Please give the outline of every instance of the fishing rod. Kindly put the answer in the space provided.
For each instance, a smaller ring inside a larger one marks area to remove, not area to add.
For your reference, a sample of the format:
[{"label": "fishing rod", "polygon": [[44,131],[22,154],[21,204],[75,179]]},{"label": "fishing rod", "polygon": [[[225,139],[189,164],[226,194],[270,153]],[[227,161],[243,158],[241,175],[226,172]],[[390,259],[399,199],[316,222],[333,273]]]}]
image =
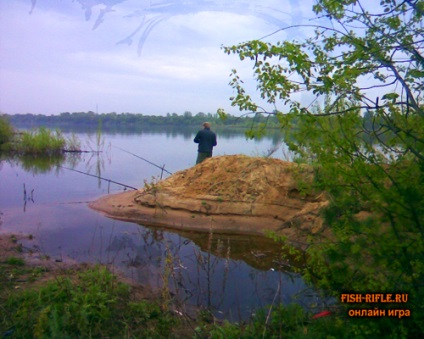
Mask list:
[{"label": "fishing rod", "polygon": [[104,178],[97,175],[95,175],[78,170],[59,165],[58,167],[72,171],[79,173],[84,174],[88,176],[95,177],[95,178],[107,181],[110,183],[113,183],[122,186],[126,188],[129,188],[134,190],[138,190],[137,188],[118,182],[114,181],[110,179]]},{"label": "fishing rod", "polygon": [[119,149],[122,151],[132,155],[154,166],[171,175],[172,175],[172,173],[168,171],[163,167],[166,165],[160,166],[144,158],[133,153],[116,146],[112,146]]}]

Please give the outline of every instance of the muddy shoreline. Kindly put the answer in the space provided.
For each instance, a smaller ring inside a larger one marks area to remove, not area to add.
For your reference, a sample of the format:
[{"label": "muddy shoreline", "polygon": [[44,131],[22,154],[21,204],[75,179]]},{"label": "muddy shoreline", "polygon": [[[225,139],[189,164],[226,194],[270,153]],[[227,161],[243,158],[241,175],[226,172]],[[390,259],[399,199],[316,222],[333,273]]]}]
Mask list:
[{"label": "muddy shoreline", "polygon": [[224,234],[255,234],[264,236],[267,231],[279,231],[284,227],[279,219],[250,216],[230,215],[210,215],[203,213],[196,213],[180,209],[153,207],[148,207],[139,205],[134,201],[138,194],[134,191],[128,192],[115,194],[104,196],[95,201],[89,203],[89,207],[102,213],[107,217],[146,225],[179,230],[186,230],[202,232],[214,232]]}]

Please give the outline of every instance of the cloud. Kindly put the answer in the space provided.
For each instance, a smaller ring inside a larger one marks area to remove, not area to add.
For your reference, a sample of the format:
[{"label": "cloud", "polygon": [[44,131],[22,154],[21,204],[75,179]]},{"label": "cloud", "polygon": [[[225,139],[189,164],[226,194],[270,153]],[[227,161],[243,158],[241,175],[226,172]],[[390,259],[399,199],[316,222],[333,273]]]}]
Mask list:
[{"label": "cloud", "polygon": [[[8,113],[26,113],[56,114],[66,111],[83,111],[94,110],[97,105],[102,112],[129,112],[151,114],[181,113],[187,110],[194,112],[215,112],[218,107],[224,107],[235,113],[235,109],[230,107],[228,99],[232,93],[228,85],[230,69],[238,68],[241,73],[251,74],[251,66],[223,53],[220,45],[229,45],[263,36],[276,29],[274,20],[291,23],[290,13],[274,12],[274,8],[281,5],[276,1],[197,1],[192,0],[170,1],[87,1],[37,1],[32,14],[27,15],[31,8],[31,1],[0,2],[0,48],[1,52],[0,77],[0,111]],[[130,36],[133,44],[116,44]],[[290,10],[298,1],[290,0],[286,10]],[[142,41],[142,54],[137,54],[137,46]],[[165,20],[156,23],[152,18]],[[96,23],[99,18],[104,21]]]}]

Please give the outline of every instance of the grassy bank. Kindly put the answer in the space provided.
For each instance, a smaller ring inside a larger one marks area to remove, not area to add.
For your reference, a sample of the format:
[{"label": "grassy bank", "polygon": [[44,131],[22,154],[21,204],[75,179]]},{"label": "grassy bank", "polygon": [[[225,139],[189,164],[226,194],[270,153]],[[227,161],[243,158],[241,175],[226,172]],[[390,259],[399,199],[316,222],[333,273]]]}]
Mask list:
[{"label": "grassy bank", "polygon": [[91,266],[83,264],[73,265],[52,262],[48,257],[42,255],[36,263],[31,257],[35,257],[35,252],[31,255],[19,242],[16,236],[2,235],[0,239],[0,336],[18,338],[104,338],[260,338],[349,338],[352,333],[350,324],[344,319],[334,314],[326,317],[319,317],[315,319],[298,305],[279,306],[275,305],[269,309],[259,310],[247,324],[219,322],[208,311],[199,311],[195,320],[176,309],[170,293],[153,293],[146,287],[134,286],[111,272],[104,266]]},{"label": "grassy bank", "polygon": [[104,266],[54,264],[46,257],[36,264],[23,254],[23,248],[17,241],[16,236],[4,235],[2,239],[2,250],[0,254],[0,336],[18,338],[67,338],[82,337],[87,338],[110,337],[127,338],[185,336],[193,330],[184,318],[171,310],[163,300],[147,298],[144,291],[121,280]]},{"label": "grassy bank", "polygon": [[0,151],[10,154],[44,156],[55,156],[60,155],[65,151],[78,151],[80,148],[80,141],[74,136],[65,139],[65,137],[60,130],[52,130],[42,127],[28,131],[19,132],[15,131],[8,121],[0,116]]}]

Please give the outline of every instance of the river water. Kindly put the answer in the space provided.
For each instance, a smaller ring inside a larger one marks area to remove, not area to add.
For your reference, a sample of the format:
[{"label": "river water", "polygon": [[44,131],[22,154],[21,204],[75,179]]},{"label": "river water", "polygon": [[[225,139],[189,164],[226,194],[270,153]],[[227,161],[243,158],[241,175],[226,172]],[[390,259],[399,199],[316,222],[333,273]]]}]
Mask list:
[{"label": "river water", "polygon": [[[35,240],[25,242],[25,246],[46,257],[59,262],[74,261],[106,264],[123,273],[135,283],[160,289],[167,288],[181,305],[198,307],[212,311],[216,317],[233,321],[247,320],[257,309],[271,304],[295,302],[305,306],[319,302],[316,294],[307,287],[298,274],[292,272],[291,263],[281,260],[280,246],[268,238],[173,231],[110,219],[88,208],[88,202],[106,194],[122,192],[125,187],[66,169],[70,168],[135,187],[144,187],[144,182],[169,175],[150,163],[156,164],[172,173],[194,166],[196,157],[196,145],[193,141],[196,130],[189,132],[151,132],[119,134],[102,133],[99,139],[95,133],[74,133],[82,142],[82,149],[100,151],[78,154],[67,154],[65,161],[54,164],[32,159],[0,159],[0,232],[32,234]],[[278,136],[257,141],[246,140],[243,134],[218,132],[218,145],[214,151],[214,156],[234,154],[261,156],[278,145]],[[272,156],[285,159],[287,152],[281,145]],[[145,161],[127,152],[132,153],[149,161]]]}]

